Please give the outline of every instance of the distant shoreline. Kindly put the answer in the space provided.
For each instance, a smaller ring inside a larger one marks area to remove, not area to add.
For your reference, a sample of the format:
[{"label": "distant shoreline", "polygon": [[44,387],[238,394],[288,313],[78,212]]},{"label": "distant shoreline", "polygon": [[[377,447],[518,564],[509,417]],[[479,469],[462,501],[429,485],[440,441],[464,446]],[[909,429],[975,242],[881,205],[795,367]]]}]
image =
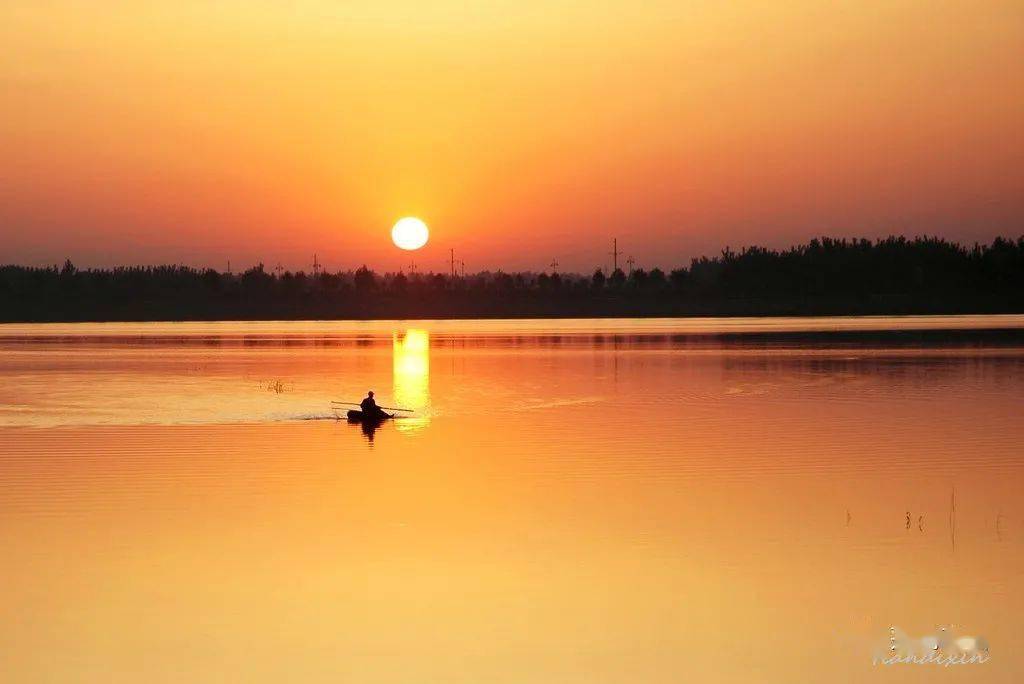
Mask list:
[{"label": "distant shoreline", "polygon": [[0,322],[321,320],[559,318],[736,317],[1003,314],[1024,313],[1024,239],[997,238],[989,245],[965,246],[939,238],[891,237],[878,241],[823,238],[782,251],[753,247],[692,260],[689,266],[665,272],[657,268],[584,274],[483,272],[469,275],[430,273],[377,273],[366,267],[340,272],[268,272],[261,263],[238,274],[174,265],[79,270],[69,259],[62,267],[0,266]]}]

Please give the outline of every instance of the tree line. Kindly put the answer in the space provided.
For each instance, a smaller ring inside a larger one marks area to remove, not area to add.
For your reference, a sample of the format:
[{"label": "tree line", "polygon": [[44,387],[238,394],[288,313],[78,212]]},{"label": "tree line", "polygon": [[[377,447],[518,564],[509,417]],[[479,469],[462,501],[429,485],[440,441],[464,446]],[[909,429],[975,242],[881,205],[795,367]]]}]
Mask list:
[{"label": "tree line", "polygon": [[891,237],[878,240],[822,238],[781,251],[756,246],[691,260],[690,265],[665,272],[659,268],[579,274],[487,271],[464,276],[435,273],[377,273],[366,267],[340,272],[268,272],[261,263],[238,274],[176,265],[78,269],[69,259],[62,266],[38,267],[0,266],[0,321],[181,320],[341,318],[404,318],[565,316],[808,315],[1024,312],[1024,239],[996,238],[991,244],[966,246],[937,237]]}]

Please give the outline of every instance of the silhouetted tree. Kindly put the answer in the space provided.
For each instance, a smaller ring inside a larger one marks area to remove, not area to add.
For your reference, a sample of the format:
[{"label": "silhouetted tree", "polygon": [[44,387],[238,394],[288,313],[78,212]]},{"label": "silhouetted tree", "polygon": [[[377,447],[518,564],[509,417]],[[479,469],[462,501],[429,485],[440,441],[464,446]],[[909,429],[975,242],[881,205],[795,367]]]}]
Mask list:
[{"label": "silhouetted tree", "polygon": [[671,270],[669,277],[672,287],[677,290],[681,290],[685,287],[687,282],[689,279],[689,272],[684,268]]},{"label": "silhouetted tree", "polygon": [[408,287],[408,279],[404,274],[400,272],[391,279],[390,286],[391,291],[398,294],[405,294]]},{"label": "silhouetted tree", "polygon": [[220,292],[222,288],[222,279],[220,274],[214,269],[205,269],[203,272],[201,277],[204,287],[212,292]]},{"label": "silhouetted tree", "polygon": [[659,268],[655,267],[648,274],[649,285],[653,288],[660,290],[665,288],[666,283],[666,277],[664,272]]},{"label": "silhouetted tree", "polygon": [[[271,288],[274,281],[271,275],[265,272],[263,263],[260,263],[242,273],[240,281],[242,288],[251,294],[262,296],[267,290]],[[159,287],[161,281],[166,280],[166,273],[161,273],[159,268],[173,268],[171,267],[159,267],[155,273],[156,277],[144,278],[140,280]]]},{"label": "silhouetted tree", "polygon": [[633,270],[630,274],[629,279],[630,284],[635,288],[642,289],[647,285],[648,279],[648,274],[641,268]]},{"label": "silhouetted tree", "polygon": [[667,278],[661,269],[635,270],[629,278],[618,268],[608,279],[600,268],[588,278],[567,274],[481,273],[451,280],[442,274],[390,274],[380,277],[364,265],[355,271],[270,275],[260,263],[238,275],[174,265],[79,270],[70,262],[43,268],[0,265],[0,321],[268,318],[323,318],[360,316],[619,315],[1024,312],[1024,239],[996,238],[991,244],[964,246],[938,238],[925,237],[890,237],[874,241],[823,237],[781,251],[754,246],[693,259],[688,268],[674,268]]},{"label": "silhouetted tree", "polygon": [[448,279],[442,274],[432,274],[430,281],[432,288],[436,291],[442,291],[447,289]]},{"label": "silhouetted tree", "polygon": [[515,286],[514,280],[509,274],[499,271],[494,278],[494,289],[503,294],[510,292]]},{"label": "silhouetted tree", "polygon": [[365,265],[356,270],[353,279],[356,290],[363,294],[367,293],[376,289],[376,275]]}]

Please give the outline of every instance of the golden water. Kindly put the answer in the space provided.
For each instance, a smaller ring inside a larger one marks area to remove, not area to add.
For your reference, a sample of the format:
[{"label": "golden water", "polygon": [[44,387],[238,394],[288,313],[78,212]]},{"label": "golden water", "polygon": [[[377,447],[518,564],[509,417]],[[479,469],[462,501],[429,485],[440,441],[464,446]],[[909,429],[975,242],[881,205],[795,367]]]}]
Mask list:
[{"label": "golden water", "polygon": [[[1024,605],[1024,420],[1024,349],[1017,338],[825,337],[814,331],[1024,327],[1021,317],[865,319],[144,324],[0,326],[0,581],[4,610],[0,679],[13,682],[708,682],[1019,681],[1024,673],[1020,607]],[[920,636],[945,625],[988,639],[990,662],[958,667],[872,665],[872,654],[893,625]],[[333,418],[330,399],[357,401],[372,388],[381,404],[407,406],[415,413],[372,432]]]}]

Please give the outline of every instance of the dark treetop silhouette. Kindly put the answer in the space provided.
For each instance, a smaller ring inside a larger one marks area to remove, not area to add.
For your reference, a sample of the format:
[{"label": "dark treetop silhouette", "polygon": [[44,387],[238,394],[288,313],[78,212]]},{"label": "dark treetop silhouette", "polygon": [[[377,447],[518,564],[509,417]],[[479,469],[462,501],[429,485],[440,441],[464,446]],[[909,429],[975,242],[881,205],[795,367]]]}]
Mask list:
[{"label": "dark treetop silhouette", "polygon": [[142,266],[79,270],[68,260],[63,267],[0,266],[0,321],[204,320],[227,319],[533,317],[735,315],[805,315],[1024,312],[1024,240],[995,239],[990,245],[963,246],[943,239],[892,237],[878,241],[823,238],[782,251],[753,247],[692,260],[689,266],[666,273],[657,268],[582,275],[486,272],[456,278],[440,274],[375,273],[364,266],[354,271],[331,273],[268,273],[261,264],[237,275],[182,266]]}]

